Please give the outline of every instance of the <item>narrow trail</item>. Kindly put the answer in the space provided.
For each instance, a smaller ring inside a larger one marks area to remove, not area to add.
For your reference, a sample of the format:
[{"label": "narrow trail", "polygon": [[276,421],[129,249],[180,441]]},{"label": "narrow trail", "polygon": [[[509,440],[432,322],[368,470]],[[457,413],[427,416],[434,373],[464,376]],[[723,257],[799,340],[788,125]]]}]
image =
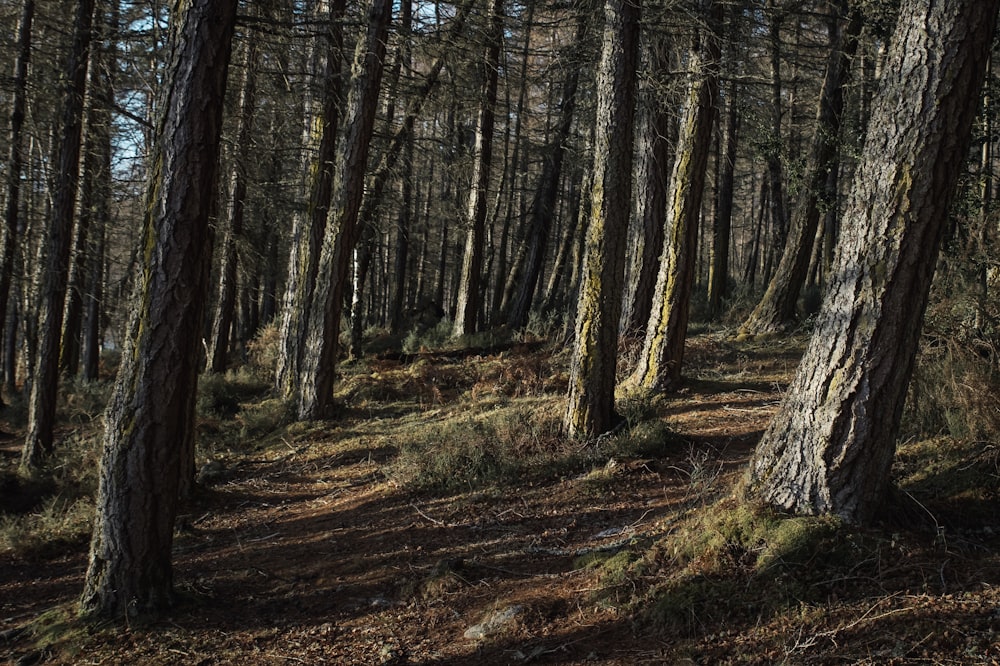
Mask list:
[{"label": "narrow trail", "polygon": [[[175,543],[175,577],[183,603],[168,619],[137,631],[102,632],[88,637],[77,655],[56,654],[50,663],[353,664],[660,663],[670,651],[652,635],[637,635],[629,616],[615,605],[633,590],[604,589],[597,601],[598,578],[586,564],[588,555],[607,554],[666,535],[677,518],[722,494],[736,478],[780,397],[780,383],[767,377],[767,370],[787,375],[782,359],[757,362],[744,357],[729,359],[745,370],[704,370],[665,406],[667,423],[678,439],[666,457],[611,460],[603,467],[542,481],[530,480],[442,496],[410,491],[396,482],[387,467],[415,427],[432,428],[470,407],[438,391],[436,404],[412,400],[405,404],[377,403],[283,437],[280,445],[227,455],[179,520]],[[35,565],[5,566],[0,581],[1,615],[21,619],[74,599],[82,584],[84,553],[78,552]],[[558,394],[536,399],[559,402]]]}]

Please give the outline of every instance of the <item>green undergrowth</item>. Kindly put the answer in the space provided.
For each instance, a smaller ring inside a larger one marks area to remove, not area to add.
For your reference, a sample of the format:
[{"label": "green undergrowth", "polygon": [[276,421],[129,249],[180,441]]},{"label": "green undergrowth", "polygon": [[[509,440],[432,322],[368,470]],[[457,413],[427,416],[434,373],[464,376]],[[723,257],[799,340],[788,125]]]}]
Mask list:
[{"label": "green undergrowth", "polygon": [[235,417],[243,408],[245,404],[262,400],[271,389],[271,385],[262,377],[251,370],[242,368],[221,373],[205,373],[199,378],[196,405],[199,416],[226,419]]},{"label": "green undergrowth", "polygon": [[384,469],[387,475],[401,485],[419,491],[445,494],[496,486],[512,486],[523,482],[558,478],[591,470],[583,481],[593,487],[616,483],[613,467],[617,459],[656,457],[677,449],[680,440],[659,420],[645,421],[593,442],[583,443],[566,437],[562,429],[563,400],[553,397],[529,397],[487,402],[478,407],[455,411],[444,417],[416,423],[411,429],[395,436],[399,446],[399,456]]},{"label": "green undergrowth", "polygon": [[68,548],[83,547],[89,538],[94,515],[101,433],[100,428],[93,427],[73,432],[57,442],[55,453],[42,470],[29,475],[18,471],[11,465],[0,477],[0,552],[9,552],[26,559],[56,554]]},{"label": "green undergrowth", "polygon": [[729,497],[676,520],[669,535],[652,542],[639,543],[606,559],[599,557],[577,563],[594,569],[598,582],[594,601],[619,609],[666,633],[683,638],[714,630],[752,626],[773,616],[811,604],[822,604],[848,588],[855,589],[902,553],[904,547],[876,534],[853,530],[832,517],[795,517],[782,515]]},{"label": "green undergrowth", "polygon": [[401,485],[417,490],[443,493],[458,492],[495,485],[503,485],[579,467],[579,458],[572,444],[561,435],[557,401],[550,400],[516,401],[485,412],[472,411],[455,414],[446,419],[418,425],[401,437],[399,455],[385,470],[387,475]]},{"label": "green undergrowth", "polygon": [[899,448],[894,474],[896,486],[889,523],[861,529],[829,516],[788,516],[735,497],[732,493],[717,502],[668,518],[669,534],[654,541],[629,544],[621,553],[587,555],[576,564],[593,570],[597,581],[594,601],[617,609],[664,634],[685,640],[720,632],[737,633],[770,623],[794,625],[815,609],[849,608],[900,595],[976,594],[980,587],[1000,584],[994,554],[1000,527],[995,510],[1000,478],[1000,457],[994,444],[940,438],[908,441]]},{"label": "green undergrowth", "polygon": [[908,511],[914,522],[922,523],[940,532],[975,532],[987,535],[1000,533],[1000,517],[995,509],[1000,498],[1000,447],[993,441],[965,440],[944,436],[909,440],[898,448],[893,470],[901,496],[897,502],[910,505]]}]

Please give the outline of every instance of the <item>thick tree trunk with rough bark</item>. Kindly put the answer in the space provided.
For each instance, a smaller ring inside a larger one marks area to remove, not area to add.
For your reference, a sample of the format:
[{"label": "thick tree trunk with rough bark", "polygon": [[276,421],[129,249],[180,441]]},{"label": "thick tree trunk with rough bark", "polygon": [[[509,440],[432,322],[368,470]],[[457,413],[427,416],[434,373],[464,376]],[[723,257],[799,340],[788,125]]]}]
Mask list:
[{"label": "thick tree trunk with rough bark", "polygon": [[595,437],[612,429],[617,417],[614,409],[617,345],[622,299],[628,220],[630,210],[633,134],[639,42],[640,6],[638,0],[607,0],[605,4],[602,53],[597,78],[597,110],[593,149],[593,177],[589,207],[590,213],[575,324],[575,340],[564,425],[569,436],[583,439]]},{"label": "thick tree trunk with rough bark", "polygon": [[392,5],[391,0],[373,0],[369,13],[366,35],[359,40],[352,69],[352,86],[346,115],[346,131],[337,154],[333,195],[318,265],[317,278],[307,325],[307,335],[299,376],[298,416],[306,420],[325,417],[332,402],[343,300],[348,281],[351,256],[359,236],[358,221],[363,197],[369,150],[381,84]]},{"label": "thick tree trunk with rough bark", "polygon": [[779,264],[770,281],[764,296],[740,328],[740,336],[748,337],[781,333],[794,325],[797,319],[796,306],[801,289],[807,277],[809,262],[821,216],[825,210],[835,205],[826,186],[830,171],[837,169],[840,129],[844,103],[843,89],[849,72],[849,65],[855,51],[862,24],[861,11],[854,11],[846,30],[840,25],[847,10],[847,0],[832,2],[828,29],[830,53],[818,103],[815,134],[813,143],[811,175],[802,199],[793,216],[791,227]]},{"label": "thick tree trunk with rough bark", "polygon": [[806,514],[834,513],[853,523],[871,521],[886,498],[897,433],[936,260],[958,178],[964,169],[970,133],[1000,4],[997,0],[954,0],[945,3],[928,0],[905,0],[890,48],[879,92],[874,98],[867,138],[844,217],[844,231],[827,295],[812,338],[785,401],[762,438],[750,466],[748,493],[782,510]]},{"label": "thick tree trunk with rough bark", "polygon": [[171,53],[168,82],[162,97],[158,147],[148,190],[149,203],[142,236],[142,259],[121,366],[107,413],[95,526],[80,611],[85,616],[118,621],[161,610],[173,603],[171,552],[178,497],[187,468],[193,469],[194,410],[200,342],[212,244],[209,216],[216,183],[221,120],[231,42],[236,18],[236,0],[189,0],[176,3],[171,22]]},{"label": "thick tree trunk with rough bark", "polygon": [[78,188],[84,101],[95,0],[81,0],[77,5],[77,13],[74,22],[74,37],[65,72],[66,87],[64,95],[58,149],[53,158],[55,172],[52,189],[52,209],[44,240],[43,256],[36,281],[38,288],[38,337],[29,404],[27,434],[21,460],[22,469],[38,469],[44,457],[52,452],[59,372],[60,343],[67,286],[74,213]]},{"label": "thick tree trunk with rough bark", "polygon": [[667,236],[661,259],[654,300],[638,365],[628,381],[629,386],[646,390],[669,390],[675,388],[680,378],[697,257],[697,234],[709,154],[711,149],[712,129],[718,90],[718,72],[720,52],[717,29],[721,14],[721,2],[711,1],[705,14],[710,28],[700,35],[693,51],[690,65],[692,73],[685,104],[667,202]]}]

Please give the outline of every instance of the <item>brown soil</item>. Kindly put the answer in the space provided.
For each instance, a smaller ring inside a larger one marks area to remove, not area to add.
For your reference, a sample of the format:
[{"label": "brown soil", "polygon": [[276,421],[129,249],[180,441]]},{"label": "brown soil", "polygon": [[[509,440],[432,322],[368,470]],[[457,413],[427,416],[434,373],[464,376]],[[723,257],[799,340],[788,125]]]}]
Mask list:
[{"label": "brown soil", "polygon": [[[447,418],[469,407],[469,393],[512,390],[512,372],[485,372],[486,366],[538,368],[536,398],[558,402],[559,369],[546,366],[545,350],[507,351],[506,356],[475,359],[432,358],[428,364],[455,381],[401,388],[410,401],[370,402],[318,427],[290,429],[277,444],[223,456],[223,467],[179,520],[174,561],[180,603],[170,615],[150,624],[77,632],[47,644],[37,633],[16,631],[53,608],[70,608],[81,588],[86,546],[80,543],[35,561],[0,555],[0,654],[13,663],[104,664],[499,664],[517,663],[610,664],[668,663],[999,663],[1000,565],[981,540],[943,551],[921,534],[895,538],[909,556],[891,583],[892,571],[860,592],[854,584],[822,605],[803,604],[785,613],[752,613],[747,621],[721,624],[695,618],[694,628],[682,631],[650,623],[628,602],[636,588],[610,589],[578,556],[645,546],[672,531],[676,522],[728,492],[778,403],[797,360],[798,347],[739,345],[706,335],[691,345],[691,379],[680,393],[661,403],[658,413],[681,438],[669,454],[653,459],[615,460],[607,465],[608,483],[594,484],[585,471],[443,496],[408,491],[385,472],[409,423]],[[465,632],[493,612],[514,607],[514,619],[495,635],[468,639]],[[392,382],[405,363],[373,360],[365,369],[375,381]],[[5,462],[16,456],[16,443],[3,443]]]}]

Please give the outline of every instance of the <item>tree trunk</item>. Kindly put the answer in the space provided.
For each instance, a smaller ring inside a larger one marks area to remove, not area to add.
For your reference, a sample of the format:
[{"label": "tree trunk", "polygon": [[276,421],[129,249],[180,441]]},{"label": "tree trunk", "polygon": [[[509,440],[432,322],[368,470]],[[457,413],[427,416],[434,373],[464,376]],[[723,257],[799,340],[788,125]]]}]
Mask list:
[{"label": "tree trunk", "polygon": [[[360,236],[355,252],[352,297],[350,343],[349,352],[352,357],[360,357],[363,326],[363,307],[365,287],[371,263],[377,228],[376,216],[379,212],[385,189],[394,174],[397,161],[402,154],[405,162],[412,161],[412,146],[415,123],[421,112],[425,103],[437,86],[446,61],[444,57],[438,57],[424,77],[423,83],[408,105],[402,124],[394,133],[376,168],[370,177],[359,218]],[[460,7],[452,22],[450,33],[452,37],[457,36],[463,29],[472,4],[471,1]],[[391,112],[389,122],[391,126]]]},{"label": "tree trunk", "polygon": [[117,70],[118,46],[119,3],[113,2],[109,19],[99,23],[100,40],[92,51],[89,78],[88,106],[86,123],[79,219],[75,236],[64,319],[61,366],[68,376],[77,375],[82,355],[84,379],[96,380],[99,361],[100,321],[102,314],[105,232],[111,213],[111,197],[112,117],[110,105],[114,91],[113,72]]},{"label": "tree trunk", "polygon": [[[395,247],[389,301],[389,330],[396,334],[402,325],[404,302],[406,293],[408,260],[413,213],[413,169],[414,145],[413,129],[411,125],[402,152],[402,165],[400,177],[400,206],[395,233]],[[412,4],[411,0],[403,0],[401,4],[400,33],[401,64],[407,77],[412,74],[412,51],[411,38]]]},{"label": "tree trunk", "polygon": [[764,274],[769,280],[772,270],[772,256],[777,252],[781,252],[786,242],[787,226],[782,158],[782,133],[781,129],[783,113],[781,63],[781,25],[784,19],[783,9],[778,6],[778,0],[768,0],[767,5],[771,15],[769,31],[770,46],[769,51],[771,74],[770,90],[771,96],[771,125],[766,157],[769,189],[769,216],[771,227],[771,241],[768,246],[768,258],[765,262]]},{"label": "tree trunk", "polygon": [[638,365],[628,383],[632,386],[647,390],[670,390],[676,387],[680,378],[697,257],[697,236],[709,154],[711,150],[713,119],[718,92],[718,73],[720,49],[717,29],[722,16],[722,4],[715,0],[706,0],[709,29],[699,36],[693,50],[690,66],[692,73],[682,120],[668,198],[666,227],[669,235],[662,254],[652,311]]},{"label": "tree trunk", "polygon": [[721,313],[723,299],[729,295],[729,267],[735,176],[735,166],[739,137],[739,107],[737,101],[739,90],[737,82],[734,78],[730,83],[726,96],[727,108],[724,143],[719,170],[719,181],[712,230],[711,262],[709,273],[708,297],[709,311],[715,317]]},{"label": "tree trunk", "polygon": [[560,291],[560,286],[566,282],[566,273],[573,247],[577,239],[581,204],[581,183],[583,176],[583,169],[578,169],[574,175],[570,189],[569,200],[569,212],[566,218],[567,222],[545,290],[541,310],[546,313],[552,313],[557,307],[561,308],[562,304],[557,304],[558,295]]},{"label": "tree trunk", "polygon": [[633,133],[637,68],[639,55],[640,6],[637,0],[606,0],[604,37],[597,83],[597,111],[594,141],[593,181],[590,204],[590,216],[575,329],[576,333],[564,425],[569,436],[584,439],[595,437],[611,429],[617,417],[614,408],[618,329],[620,320],[631,191]]},{"label": "tree trunk", "polygon": [[[569,68],[564,81],[558,124],[554,136],[544,150],[542,173],[529,212],[529,227],[524,268],[507,322],[512,330],[519,330],[526,326],[545,258],[551,224],[554,217],[561,178],[563,161],[573,122],[580,71],[577,58],[571,58]],[[588,9],[580,9],[577,16],[577,27],[574,43],[574,50],[586,42],[589,23]]]},{"label": "tree trunk", "polygon": [[80,611],[85,616],[119,621],[164,609],[173,602],[171,551],[178,496],[187,467],[193,470],[194,411],[200,341],[212,245],[209,216],[216,183],[221,121],[231,43],[236,17],[236,0],[190,0],[176,6],[187,10],[171,17],[171,64],[163,96],[157,155],[148,190],[148,204],[143,233],[143,259],[132,306],[128,336],[122,356],[122,364],[107,413],[95,526]]},{"label": "tree trunk", "polygon": [[844,218],[844,232],[828,291],[807,351],[780,410],[765,433],[751,463],[748,488],[752,495],[783,510],[807,514],[834,513],[851,522],[870,522],[886,499],[897,433],[939,249],[959,175],[964,171],[972,121],[975,115],[997,15],[998,0],[956,0],[946,3],[904,0],[878,95],[874,100],[867,137]]},{"label": "tree trunk", "polygon": [[237,270],[238,266],[237,243],[243,236],[245,201],[247,193],[247,176],[256,103],[256,71],[259,66],[259,60],[255,34],[251,33],[248,39],[242,65],[242,78],[239,93],[235,150],[228,192],[228,224],[222,244],[217,303],[211,331],[208,363],[211,373],[222,373],[227,369],[232,325],[236,302]]},{"label": "tree trunk", "polygon": [[[654,85],[646,92],[644,109],[640,112],[639,146],[637,150],[634,214],[626,268],[625,300],[623,306],[622,333],[628,335],[642,335],[649,320],[665,233],[664,224],[666,216],[667,188],[674,124],[668,106],[658,86]],[[666,37],[658,34],[649,48],[649,68],[653,77],[670,71],[670,45]]]},{"label": "tree trunk", "polygon": [[38,341],[30,394],[26,442],[22,452],[21,465],[23,469],[32,470],[39,468],[44,458],[52,452],[59,372],[59,352],[69,267],[71,239],[79,176],[84,96],[86,84],[94,5],[94,0],[80,0],[74,22],[74,37],[65,72],[66,89],[64,94],[58,151],[53,158],[55,172],[52,190],[52,211],[45,237],[44,258],[40,263],[37,281],[39,302],[38,317]]},{"label": "tree trunk", "polygon": [[[330,32],[328,38],[325,61],[322,107],[318,117],[314,117],[313,101],[307,96],[305,107],[306,119],[302,143],[303,171],[311,175],[304,187],[308,189],[308,209],[305,215],[294,216],[286,287],[282,305],[279,337],[280,347],[275,377],[275,388],[280,397],[289,398],[296,396],[306,335],[317,275],[319,258],[331,202],[343,90],[342,78],[343,60],[343,22],[347,0],[332,0],[329,10]],[[318,132],[316,163],[309,165],[309,148]]]},{"label": "tree trunk", "polygon": [[347,286],[352,251],[358,240],[358,220],[363,196],[368,157],[381,83],[392,4],[391,0],[373,0],[370,8],[366,35],[359,39],[352,70],[352,88],[345,117],[347,121],[346,131],[337,154],[333,196],[318,266],[317,279],[307,325],[307,335],[299,378],[298,416],[303,419],[321,419],[328,411],[332,397],[344,294]]},{"label": "tree trunk", "polygon": [[[85,323],[82,339],[82,368],[83,378],[87,381],[95,381],[99,379],[101,345],[104,314],[104,293],[106,238],[106,230],[103,223],[97,231],[97,238],[94,242],[94,248],[89,254],[88,275],[87,279],[88,293],[85,309]],[[108,218],[110,201],[108,191],[102,195],[104,211],[100,216],[105,222]],[[110,159],[107,164],[110,172]],[[105,155],[110,158],[110,151]]]},{"label": "tree trunk", "polygon": [[[10,338],[16,337],[16,331],[6,326],[8,306],[17,244],[21,180],[24,161],[24,150],[22,132],[25,115],[27,77],[31,54],[32,26],[35,8],[35,0],[24,0],[18,30],[18,48],[13,70],[13,87],[10,117],[5,210],[2,246],[0,250],[0,340],[4,339],[4,332]],[[7,376],[7,386],[13,386],[13,377]],[[0,407],[4,403],[0,396]]]},{"label": "tree trunk", "polygon": [[468,230],[462,264],[453,333],[455,337],[475,332],[482,307],[482,270],[484,254],[484,241],[492,158],[493,135],[499,73],[499,64],[503,33],[503,0],[490,0],[490,25],[484,57],[484,84],[481,94],[475,141],[472,186],[468,201],[467,214]]},{"label": "tree trunk", "polygon": [[[583,171],[581,175],[581,200],[578,208],[577,225],[578,229],[572,248],[571,263],[566,291],[567,310],[563,321],[562,339],[568,344],[575,344],[576,326],[581,294],[580,289],[586,258],[586,242],[588,235],[588,226],[591,213],[591,197],[593,193],[594,173],[593,160],[586,160],[583,165]],[[584,154],[593,154],[593,147],[595,146],[596,124],[591,123],[583,149]]]},{"label": "tree trunk", "polygon": [[822,213],[836,204],[828,198],[827,180],[830,172],[837,169],[837,160],[844,95],[843,90],[849,71],[849,63],[855,51],[862,24],[861,11],[854,11],[845,33],[841,26],[842,18],[847,10],[847,0],[836,0],[831,3],[828,29],[830,53],[818,104],[815,134],[813,143],[811,175],[801,203],[796,209],[789,235],[778,266],[761,301],[740,328],[739,336],[748,337],[781,333],[793,326],[797,319],[796,306],[801,289],[807,277],[810,257]]}]

